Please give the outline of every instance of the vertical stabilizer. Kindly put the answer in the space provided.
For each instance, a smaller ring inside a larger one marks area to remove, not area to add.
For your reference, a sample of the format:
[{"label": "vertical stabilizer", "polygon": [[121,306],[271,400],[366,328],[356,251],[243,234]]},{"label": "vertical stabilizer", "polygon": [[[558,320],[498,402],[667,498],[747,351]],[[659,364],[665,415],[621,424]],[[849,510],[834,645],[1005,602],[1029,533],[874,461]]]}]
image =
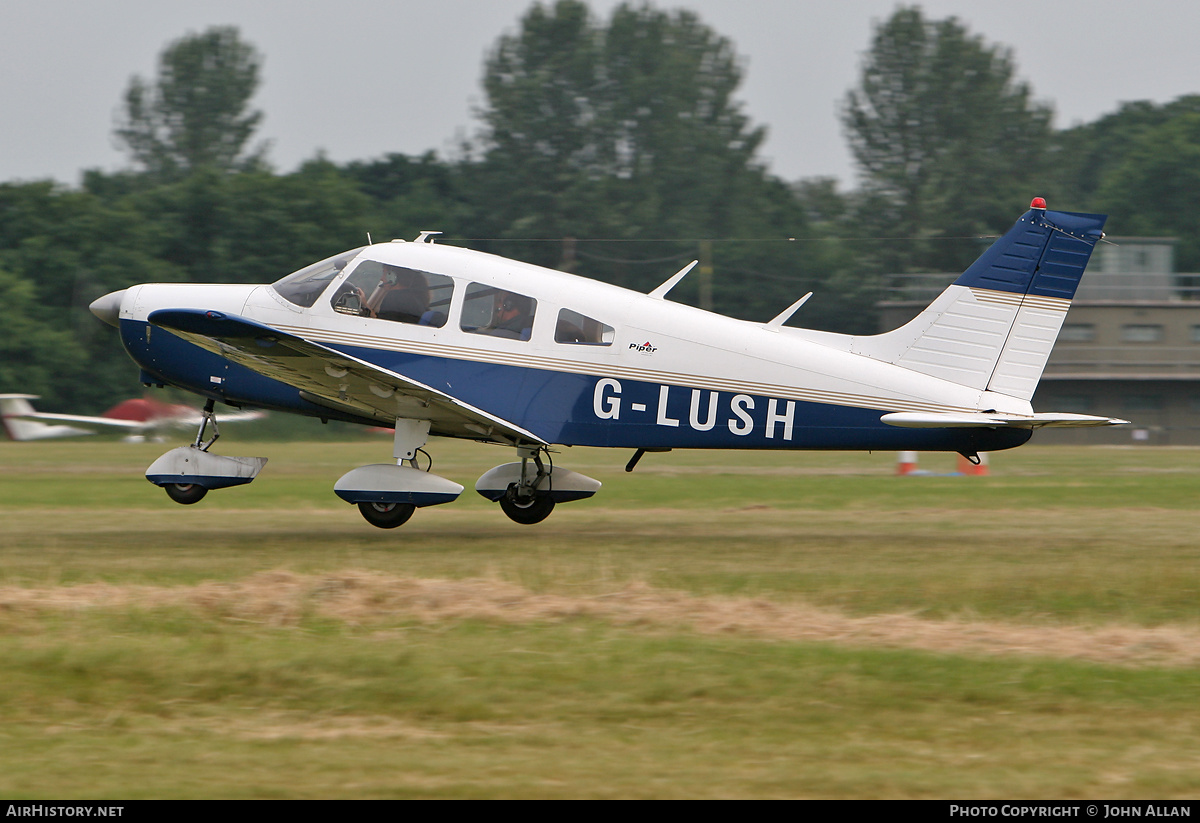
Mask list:
[{"label": "vertical stabilizer", "polygon": [[1094,246],[1103,235],[1104,215],[1048,211],[1039,197],[1027,213],[913,321],[892,332],[854,340],[853,351],[977,389],[1001,393],[1027,401],[1033,395]]}]

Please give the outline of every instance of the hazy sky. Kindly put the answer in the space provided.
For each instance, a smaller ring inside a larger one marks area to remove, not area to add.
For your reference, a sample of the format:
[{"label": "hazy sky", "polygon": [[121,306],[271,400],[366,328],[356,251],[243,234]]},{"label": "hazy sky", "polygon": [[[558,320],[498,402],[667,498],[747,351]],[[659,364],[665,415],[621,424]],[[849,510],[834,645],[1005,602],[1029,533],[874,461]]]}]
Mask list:
[{"label": "hazy sky", "polygon": [[[132,75],[154,78],[158,54],[170,41],[213,25],[235,25],[264,57],[262,84],[252,104],[266,113],[258,136],[272,141],[269,159],[282,172],[321,151],[337,162],[378,157],[390,152],[417,154],[432,149],[445,157],[456,136],[475,132],[484,55],[504,31],[513,31],[532,0],[40,0],[0,0],[0,27],[6,42],[0,53],[0,181],[52,178],[77,185],[82,168],[120,169],[126,160],[112,142],[113,117]],[[1200,4],[1166,0],[1016,0],[980,2],[928,0],[920,4],[928,18],[959,17],[973,33],[1012,48],[1021,74],[1039,98],[1053,102],[1059,127],[1092,120],[1127,100],[1148,99],[1163,102],[1200,90]],[[655,3],[659,8],[690,8],[719,33],[731,38],[744,62],[745,76],[739,96],[753,122],[769,128],[762,157],[780,177],[834,176],[852,184],[853,168],[837,113],[846,91],[854,85],[874,25],[898,7],[892,0],[681,0]],[[606,17],[616,0],[591,0],[592,11]]]}]

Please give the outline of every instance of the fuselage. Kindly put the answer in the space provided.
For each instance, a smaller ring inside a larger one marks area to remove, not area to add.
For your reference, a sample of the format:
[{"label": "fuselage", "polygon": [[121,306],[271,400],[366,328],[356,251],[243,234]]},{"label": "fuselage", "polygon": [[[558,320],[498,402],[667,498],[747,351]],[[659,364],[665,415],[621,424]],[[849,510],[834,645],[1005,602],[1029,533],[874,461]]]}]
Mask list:
[{"label": "fuselage", "polygon": [[[966,386],[850,351],[833,336],[742,321],[568,274],[452,246],[395,242],[366,247],[297,302],[294,286],[147,284],[126,289],[116,310],[123,343],[143,371],[143,382],[171,384],[227,403],[379,425],[395,422],[347,414],[310,401],[297,389],[190,344],[149,322],[149,313],[161,309],[195,309],[239,316],[313,341],[414,380],[517,425],[553,444],[643,448],[916,449],[974,452],[1014,447],[1029,439],[1029,429],[901,429],[880,422],[881,415],[892,412],[1032,412],[1027,401]],[[388,312],[384,281],[374,271],[417,272],[426,281],[419,307]],[[510,310],[527,312],[528,325],[503,317]],[[470,436],[434,428],[433,435]]]}]

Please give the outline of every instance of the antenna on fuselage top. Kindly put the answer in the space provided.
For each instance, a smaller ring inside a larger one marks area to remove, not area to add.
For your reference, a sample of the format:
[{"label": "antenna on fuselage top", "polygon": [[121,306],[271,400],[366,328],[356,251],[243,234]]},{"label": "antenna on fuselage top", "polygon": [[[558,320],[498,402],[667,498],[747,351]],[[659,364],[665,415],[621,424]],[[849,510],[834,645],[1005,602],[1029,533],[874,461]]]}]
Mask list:
[{"label": "antenna on fuselage top", "polygon": [[432,238],[443,233],[440,231],[421,231],[418,237],[414,242],[432,244],[434,242]]},{"label": "antenna on fuselage top", "polygon": [[368,231],[366,232],[368,241],[368,245],[373,245],[373,243],[370,232]]},{"label": "antenna on fuselage top", "polygon": [[764,328],[771,331],[778,331],[783,325],[808,299],[812,297],[813,293],[809,292],[766,324],[764,324]]},{"label": "antenna on fuselage top", "polygon": [[648,294],[650,297],[658,299],[665,299],[666,294],[696,266],[699,261],[694,260],[665,282]]}]

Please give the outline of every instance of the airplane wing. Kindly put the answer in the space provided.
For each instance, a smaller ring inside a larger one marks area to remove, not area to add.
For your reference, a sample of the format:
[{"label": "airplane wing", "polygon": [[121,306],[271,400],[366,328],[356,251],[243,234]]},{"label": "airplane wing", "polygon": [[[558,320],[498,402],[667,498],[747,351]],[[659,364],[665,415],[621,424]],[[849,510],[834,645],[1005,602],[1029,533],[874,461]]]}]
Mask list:
[{"label": "airplane wing", "polygon": [[1019,415],[982,412],[977,413],[890,413],[882,416],[881,421],[889,425],[908,428],[998,428],[1091,427],[1129,424],[1128,420],[1067,413],[1050,413],[1027,415]]},{"label": "airplane wing", "polygon": [[[141,425],[152,427],[156,423],[164,422],[179,428],[195,427],[204,419],[200,410],[196,409],[193,413],[183,414],[169,418],[164,421],[150,421]],[[220,425],[233,422],[245,422],[263,419],[267,413],[259,410],[249,411],[240,411],[224,410],[220,415]]]},{"label": "airplane wing", "polygon": [[319,405],[373,419],[391,427],[398,418],[430,420],[433,433],[519,443],[548,445],[542,438],[510,422],[407,377],[298,336],[235,315],[192,309],[165,309],[150,313],[148,320],[191,343],[263,375],[299,389],[303,398]]},{"label": "airplane wing", "polygon": [[35,412],[30,413],[5,415],[8,419],[34,422],[82,425],[93,429],[126,430],[135,430],[145,428],[146,424],[141,421],[114,419],[105,417]]}]

